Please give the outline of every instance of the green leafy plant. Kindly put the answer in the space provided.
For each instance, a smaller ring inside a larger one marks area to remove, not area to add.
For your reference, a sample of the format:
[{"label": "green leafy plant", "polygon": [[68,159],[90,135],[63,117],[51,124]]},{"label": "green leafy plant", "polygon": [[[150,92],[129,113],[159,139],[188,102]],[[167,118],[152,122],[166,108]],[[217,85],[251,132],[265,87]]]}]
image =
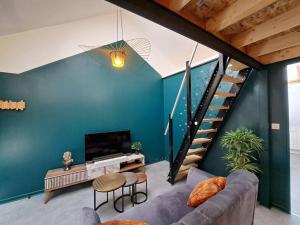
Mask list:
[{"label": "green leafy plant", "polygon": [[142,143],[138,141],[133,143],[132,142],[131,148],[133,151],[134,149],[137,154],[141,149],[142,151]]},{"label": "green leafy plant", "polygon": [[261,171],[257,162],[263,150],[263,140],[255,135],[253,131],[249,129],[245,128],[239,128],[234,131],[226,132],[221,141],[222,147],[226,148],[227,152],[223,158],[227,161],[226,162],[227,169],[231,172],[239,169],[243,169],[255,173],[261,172]]}]

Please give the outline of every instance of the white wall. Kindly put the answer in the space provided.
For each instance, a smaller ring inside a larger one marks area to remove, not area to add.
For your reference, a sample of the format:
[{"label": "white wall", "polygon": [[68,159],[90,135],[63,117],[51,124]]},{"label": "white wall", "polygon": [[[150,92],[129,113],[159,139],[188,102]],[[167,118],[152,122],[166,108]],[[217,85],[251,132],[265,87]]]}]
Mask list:
[{"label": "white wall", "polygon": [[[290,145],[291,151],[295,152],[296,150],[300,155],[300,83],[291,83],[288,85],[289,103],[289,117],[290,137]],[[297,65],[293,64],[295,65],[288,66],[288,76],[296,77],[295,76],[295,66]]]},{"label": "white wall", "polygon": [[[79,20],[67,23],[30,30],[4,36],[0,36],[0,72],[19,73],[80,53],[83,51],[78,45],[91,45],[97,47],[116,41],[116,13],[112,12],[94,17]],[[124,32],[124,40],[135,38],[147,38],[151,43],[151,53],[148,61],[150,65],[164,77],[179,71],[185,67],[185,62],[189,59],[193,49],[194,41],[143,18],[129,12],[123,10]],[[204,46],[200,45],[194,61],[197,64],[209,58],[215,57],[218,53]]]}]

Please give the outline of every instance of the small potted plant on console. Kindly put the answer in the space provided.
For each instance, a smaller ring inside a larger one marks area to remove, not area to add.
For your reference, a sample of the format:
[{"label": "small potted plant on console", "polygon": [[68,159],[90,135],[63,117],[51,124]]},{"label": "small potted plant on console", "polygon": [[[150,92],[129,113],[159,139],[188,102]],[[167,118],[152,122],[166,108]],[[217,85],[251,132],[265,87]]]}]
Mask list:
[{"label": "small potted plant on console", "polygon": [[133,142],[131,146],[131,149],[136,153],[134,154],[139,154],[139,153],[142,149],[142,143],[139,141],[135,141],[137,142]]}]

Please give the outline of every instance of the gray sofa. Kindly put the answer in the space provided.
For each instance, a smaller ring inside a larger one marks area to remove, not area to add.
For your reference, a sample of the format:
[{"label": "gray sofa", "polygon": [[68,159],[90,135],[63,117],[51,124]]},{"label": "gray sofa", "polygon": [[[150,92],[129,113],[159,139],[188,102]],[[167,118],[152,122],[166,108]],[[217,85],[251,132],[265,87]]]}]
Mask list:
[{"label": "gray sofa", "polygon": [[[252,225],[253,223],[258,187],[258,180],[256,176],[249,172],[240,170],[232,173],[227,177],[227,183],[225,189],[220,192],[196,208],[191,208],[187,206],[187,200],[192,190],[198,182],[214,176],[198,169],[191,169],[188,175],[187,180],[185,185],[175,186],[173,190],[156,197],[115,217],[112,220],[134,220],[143,221],[151,225]],[[95,225],[100,223],[100,219],[93,209],[85,208],[83,210],[82,225]]]}]

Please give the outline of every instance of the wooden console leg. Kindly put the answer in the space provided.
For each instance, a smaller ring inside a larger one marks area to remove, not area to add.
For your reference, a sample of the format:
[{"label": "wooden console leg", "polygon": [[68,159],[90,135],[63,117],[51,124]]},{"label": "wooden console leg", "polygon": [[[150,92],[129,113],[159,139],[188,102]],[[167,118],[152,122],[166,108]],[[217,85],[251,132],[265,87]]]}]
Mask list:
[{"label": "wooden console leg", "polygon": [[44,204],[45,204],[49,201],[53,194],[53,192],[51,191],[45,191]]}]

